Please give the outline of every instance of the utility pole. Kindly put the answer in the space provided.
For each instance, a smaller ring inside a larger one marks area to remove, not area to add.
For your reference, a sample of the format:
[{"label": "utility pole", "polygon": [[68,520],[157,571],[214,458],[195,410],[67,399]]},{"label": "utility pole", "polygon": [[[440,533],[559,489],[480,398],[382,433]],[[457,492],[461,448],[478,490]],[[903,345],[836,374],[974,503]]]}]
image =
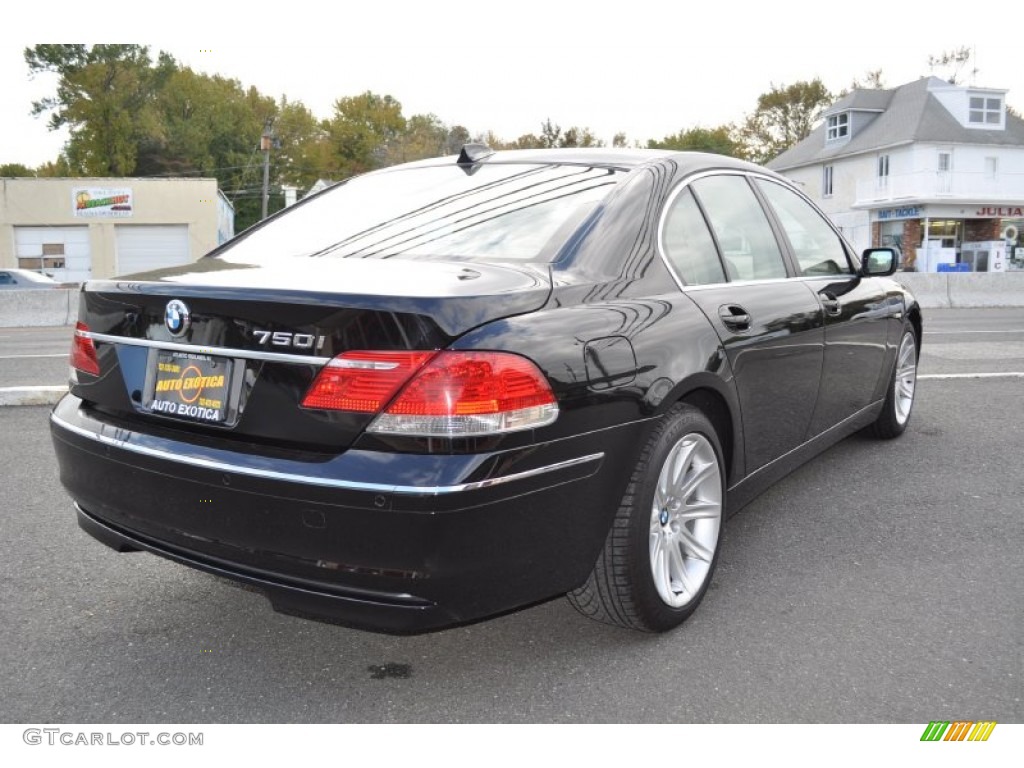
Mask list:
[{"label": "utility pole", "polygon": [[268,214],[269,190],[269,169],[270,151],[273,141],[273,135],[272,130],[273,118],[267,118],[261,140],[260,148],[264,154],[263,176],[262,199],[262,213],[261,220],[266,219]]}]

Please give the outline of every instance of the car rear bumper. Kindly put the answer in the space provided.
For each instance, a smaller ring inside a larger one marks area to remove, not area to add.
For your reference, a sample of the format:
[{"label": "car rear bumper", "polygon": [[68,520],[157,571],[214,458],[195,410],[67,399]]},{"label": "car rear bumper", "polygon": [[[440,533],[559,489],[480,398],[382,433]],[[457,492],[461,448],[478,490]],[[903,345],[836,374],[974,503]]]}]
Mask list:
[{"label": "car rear bumper", "polygon": [[379,631],[416,633],[498,613],[570,590],[585,580],[602,545],[634,460],[627,448],[636,444],[646,424],[641,422],[506,452],[446,456],[350,451],[331,457],[259,453],[251,445],[235,450],[209,448],[129,428],[91,410],[70,394],[55,407],[50,423],[63,483],[78,506],[79,524],[94,537],[118,550],[142,549],[199,569],[262,588],[277,610]]}]

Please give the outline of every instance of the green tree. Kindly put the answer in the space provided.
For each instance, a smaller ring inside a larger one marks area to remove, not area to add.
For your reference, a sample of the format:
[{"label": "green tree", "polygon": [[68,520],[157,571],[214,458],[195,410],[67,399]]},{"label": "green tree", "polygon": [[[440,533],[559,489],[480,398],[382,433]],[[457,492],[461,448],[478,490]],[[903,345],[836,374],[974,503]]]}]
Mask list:
[{"label": "green tree", "polygon": [[272,152],[271,176],[281,183],[308,189],[318,179],[329,175],[328,170],[330,165],[328,140],[328,133],[323,121],[318,120],[301,101],[289,101],[283,96],[277,106],[273,130],[278,142],[278,148]]},{"label": "green tree", "polygon": [[562,131],[560,126],[551,122],[550,118],[547,118],[541,125],[540,141],[543,148],[552,148],[560,146],[560,141],[562,137]]},{"label": "green tree", "polygon": [[381,96],[368,91],[358,96],[341,98],[334,103],[335,114],[326,125],[328,143],[330,148],[331,172],[339,178],[365,172],[384,165],[387,155],[387,148],[405,129],[406,121],[401,112],[401,104],[390,95]]},{"label": "green tree", "polygon": [[808,136],[821,114],[833,102],[833,97],[819,78],[809,81],[800,81],[788,86],[772,86],[770,91],[760,95],[755,111],[747,117],[740,131],[747,156],[756,162],[766,162]]},{"label": "green tree", "polygon": [[145,47],[134,45],[39,45],[24,52],[31,72],[56,72],[59,77],[56,94],[32,105],[35,114],[50,113],[50,128],[69,127],[71,136],[57,162],[38,168],[39,175],[58,176],[72,175],[213,176],[235,205],[237,231],[258,220],[262,190],[262,156],[259,150],[261,133],[269,120],[274,125],[275,147],[271,153],[272,209],[282,206],[279,184],[308,185],[336,165],[329,151],[327,129],[303,104],[282,98],[279,103],[252,87],[246,89],[235,79],[202,74],[181,66],[169,55],[162,52],[154,64]]},{"label": "green tree", "polygon": [[[147,176],[204,176],[216,178],[221,189],[235,205],[237,231],[241,231],[259,219],[262,181],[262,157],[258,151],[263,125],[277,116],[279,108],[273,99],[264,95],[253,87],[245,89],[238,80],[198,73],[188,68],[176,68],[165,77],[155,100],[160,119],[160,130],[151,134],[140,144],[137,174]],[[280,171],[277,153],[272,153],[275,189]],[[274,208],[281,207],[280,195],[276,195]]]},{"label": "green tree", "polygon": [[471,142],[472,140],[468,129],[461,125],[453,125],[448,131],[446,147],[446,154],[458,154],[464,145]]},{"label": "green tree", "polygon": [[0,165],[0,177],[12,178],[19,177],[33,177],[36,175],[35,171],[20,163],[10,163]]},{"label": "green tree", "polygon": [[62,154],[54,161],[44,163],[37,167],[35,171],[35,175],[41,178],[63,178],[75,176],[68,162],[66,157]]},{"label": "green tree", "polygon": [[[147,137],[140,147],[138,171],[141,175],[208,175],[223,178],[218,173],[248,160],[257,144],[265,120],[275,116],[277,109],[274,100],[261,94],[254,87],[246,91],[237,80],[197,73],[189,68],[181,68],[169,73],[156,97],[156,106],[160,119],[160,129]],[[225,182],[230,174],[224,174]]]},{"label": "green tree", "polygon": [[604,146],[604,142],[596,137],[589,128],[573,126],[563,132],[561,139],[557,146],[564,147],[600,147]]},{"label": "green tree", "polygon": [[425,115],[414,115],[407,119],[404,130],[392,140],[387,150],[386,165],[395,164],[445,155],[449,139],[449,130],[434,113]]},{"label": "green tree", "polygon": [[[139,145],[143,138],[159,131],[159,123],[152,98],[163,69],[153,69],[147,47],[127,44],[105,44],[90,47],[78,44],[42,44],[24,50],[25,59],[31,73],[52,72],[59,76],[57,95],[33,103],[32,112],[35,116],[50,112],[48,126],[52,130],[67,126],[70,136],[64,152],[74,172],[99,175],[131,175],[135,169]],[[166,65],[167,59],[162,56],[160,61]]]},{"label": "green tree", "polygon": [[544,137],[540,137],[532,133],[528,133],[520,136],[512,142],[505,143],[499,142],[495,148],[514,149],[535,149],[544,148],[548,146]]},{"label": "green tree", "polygon": [[653,149],[662,149],[705,152],[724,155],[742,159],[746,157],[745,150],[742,140],[734,134],[737,134],[733,125],[723,125],[713,128],[697,127],[680,131],[675,134],[667,136],[660,140],[651,140],[647,141],[647,147]]}]

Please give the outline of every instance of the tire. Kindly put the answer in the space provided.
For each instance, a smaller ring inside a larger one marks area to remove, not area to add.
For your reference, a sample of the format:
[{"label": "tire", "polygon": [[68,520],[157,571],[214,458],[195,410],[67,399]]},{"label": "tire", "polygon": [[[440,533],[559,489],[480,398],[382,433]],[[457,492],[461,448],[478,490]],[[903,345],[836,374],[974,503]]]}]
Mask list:
[{"label": "tire", "polygon": [[666,414],[644,445],[603,547],[592,572],[584,585],[568,594],[569,603],[587,617],[617,626],[660,633],[678,626],[695,611],[707,591],[718,557],[725,514],[725,475],[720,442],[711,423],[701,411],[691,405],[678,405]]},{"label": "tire", "polygon": [[886,398],[883,408],[872,427],[873,434],[880,439],[892,439],[903,434],[909,422],[916,391],[917,366],[918,360],[916,337],[912,328],[905,327],[890,379]]}]

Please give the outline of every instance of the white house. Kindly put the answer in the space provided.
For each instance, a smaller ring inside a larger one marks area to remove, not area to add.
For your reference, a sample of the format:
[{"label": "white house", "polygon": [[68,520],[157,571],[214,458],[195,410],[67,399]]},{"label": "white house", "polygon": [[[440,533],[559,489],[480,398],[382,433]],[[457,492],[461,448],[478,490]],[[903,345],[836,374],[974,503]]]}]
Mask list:
[{"label": "white house", "polygon": [[1024,120],[1006,111],[1006,90],[952,84],[931,76],[895,88],[880,90],[856,89],[827,109],[822,123],[808,137],[768,163],[770,167],[794,180],[833,220],[858,250],[874,245],[896,245],[902,249],[905,265],[923,271],[1024,269]]}]

